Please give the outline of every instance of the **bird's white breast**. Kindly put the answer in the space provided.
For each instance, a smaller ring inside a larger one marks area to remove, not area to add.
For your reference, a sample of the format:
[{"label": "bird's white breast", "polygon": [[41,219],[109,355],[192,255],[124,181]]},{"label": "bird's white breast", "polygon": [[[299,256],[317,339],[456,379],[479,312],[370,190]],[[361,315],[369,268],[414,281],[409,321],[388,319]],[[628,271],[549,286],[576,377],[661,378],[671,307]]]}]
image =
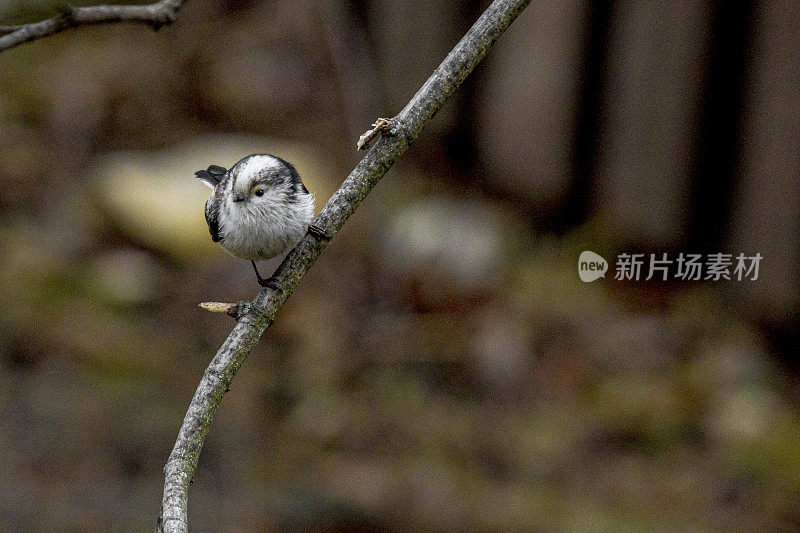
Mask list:
[{"label": "bird's white breast", "polygon": [[314,214],[314,194],[301,193],[291,202],[287,202],[281,197],[266,197],[257,202],[234,202],[228,197],[221,207],[219,215],[220,232],[223,237],[219,244],[230,254],[241,259],[259,260],[272,258],[286,251],[300,240],[305,234]]}]

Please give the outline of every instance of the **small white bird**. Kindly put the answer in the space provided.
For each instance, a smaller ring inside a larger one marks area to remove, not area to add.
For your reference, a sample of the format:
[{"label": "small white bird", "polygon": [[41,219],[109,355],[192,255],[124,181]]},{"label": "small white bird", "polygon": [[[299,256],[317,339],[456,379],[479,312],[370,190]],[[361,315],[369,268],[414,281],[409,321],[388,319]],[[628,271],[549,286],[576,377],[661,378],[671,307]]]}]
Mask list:
[{"label": "small white bird", "polygon": [[274,280],[261,278],[254,261],[276,257],[289,249],[301,239],[309,229],[315,235],[325,236],[318,228],[309,226],[314,214],[314,195],[307,190],[294,167],[280,158],[266,154],[254,154],[241,159],[230,170],[214,165],[195,173],[196,177],[212,189],[212,193],[205,205],[205,215],[213,241],[218,243],[229,253],[238,258],[251,260],[260,286],[275,288]]}]

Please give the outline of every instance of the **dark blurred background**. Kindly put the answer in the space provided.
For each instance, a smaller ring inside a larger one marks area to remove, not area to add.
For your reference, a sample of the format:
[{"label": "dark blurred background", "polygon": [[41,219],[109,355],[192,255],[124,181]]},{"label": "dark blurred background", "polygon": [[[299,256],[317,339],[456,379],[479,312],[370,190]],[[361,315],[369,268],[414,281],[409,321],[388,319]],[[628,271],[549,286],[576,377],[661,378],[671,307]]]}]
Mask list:
[{"label": "dark blurred background", "polygon": [[[798,373],[800,222],[800,11],[794,1],[569,1],[533,2],[328,247],[239,372],[212,425],[190,494],[190,523],[195,531],[352,530],[788,530],[800,528],[800,433]],[[0,528],[18,531],[139,531],[152,529],[162,494],[162,470],[197,382],[234,321],[200,310],[198,302],[249,299],[258,289],[249,264],[227,255],[211,242],[202,215],[208,191],[192,173],[211,164],[229,166],[248,153],[272,152],[294,162],[321,207],[358,160],[354,142],[375,118],[397,113],[487,4],[479,1],[281,1],[187,0],[176,23],[155,33],[137,25],[75,29],[0,53]],[[581,250],[592,250],[611,260],[619,253],[725,252],[763,255],[758,281],[728,282],[580,282],[575,268]],[[6,0],[0,4],[0,24],[34,21],[58,11],[54,3]]]}]

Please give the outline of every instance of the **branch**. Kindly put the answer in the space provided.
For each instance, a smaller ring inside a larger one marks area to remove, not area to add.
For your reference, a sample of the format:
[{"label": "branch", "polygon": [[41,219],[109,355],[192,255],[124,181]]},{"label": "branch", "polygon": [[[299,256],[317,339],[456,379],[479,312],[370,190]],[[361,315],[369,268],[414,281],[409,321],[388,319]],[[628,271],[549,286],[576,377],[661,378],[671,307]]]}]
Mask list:
[{"label": "branch", "polygon": [[140,23],[149,25],[156,30],[175,21],[179,10],[185,0],[161,0],[154,4],[138,6],[132,5],[103,5],[88,7],[70,7],[63,13],[55,17],[34,23],[16,26],[0,26],[0,34],[5,34],[0,37],[0,51],[16,46],[23,43],[48,36],[76,26],[85,25],[93,25],[117,22]]},{"label": "branch", "polygon": [[277,314],[300,280],[308,271],[329,242],[374,186],[385,174],[396,160],[409,146],[489,50],[493,44],[531,0],[495,0],[450,53],[407,105],[383,130],[375,147],[361,160],[315,219],[316,231],[308,233],[289,253],[274,274],[278,290],[264,289],[254,298],[205,371],[186,414],[176,442],[164,469],[165,481],[161,512],[156,527],[157,532],[187,532],[188,489],[193,478],[201,449],[212,419],[235,374],[266,328],[273,323]]},{"label": "branch", "polygon": [[25,27],[24,25],[9,26],[1,25],[0,26],[0,34],[3,34],[2,35],[15,32]]}]

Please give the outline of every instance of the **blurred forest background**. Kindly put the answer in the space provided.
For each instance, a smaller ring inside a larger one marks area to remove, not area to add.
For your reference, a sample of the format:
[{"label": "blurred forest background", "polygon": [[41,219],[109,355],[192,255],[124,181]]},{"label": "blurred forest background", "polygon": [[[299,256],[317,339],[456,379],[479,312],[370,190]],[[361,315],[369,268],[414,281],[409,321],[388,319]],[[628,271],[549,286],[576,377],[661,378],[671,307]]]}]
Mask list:
[{"label": "blurred forest background", "polygon": [[[214,420],[190,494],[190,523],[196,531],[343,530],[613,530],[622,529],[787,530],[800,528],[800,429],[797,349],[800,293],[800,11],[795,1],[534,1],[329,246],[240,371]],[[162,470],[196,384],[234,321],[200,310],[198,302],[249,299],[258,289],[249,263],[232,258],[211,242],[202,215],[208,191],[192,173],[211,164],[229,166],[247,153],[272,152],[294,162],[321,207],[359,158],[354,142],[375,118],[397,113],[486,6],[481,1],[281,1],[187,0],[176,23],[155,33],[137,25],[74,29],[0,54],[0,475],[0,528],[18,531],[139,531],[153,528],[162,492]],[[762,253],[761,274],[756,282],[580,282],[575,268],[581,250],[593,250],[610,260],[620,252]],[[34,21],[57,12],[48,2],[0,2],[0,25]]]}]

